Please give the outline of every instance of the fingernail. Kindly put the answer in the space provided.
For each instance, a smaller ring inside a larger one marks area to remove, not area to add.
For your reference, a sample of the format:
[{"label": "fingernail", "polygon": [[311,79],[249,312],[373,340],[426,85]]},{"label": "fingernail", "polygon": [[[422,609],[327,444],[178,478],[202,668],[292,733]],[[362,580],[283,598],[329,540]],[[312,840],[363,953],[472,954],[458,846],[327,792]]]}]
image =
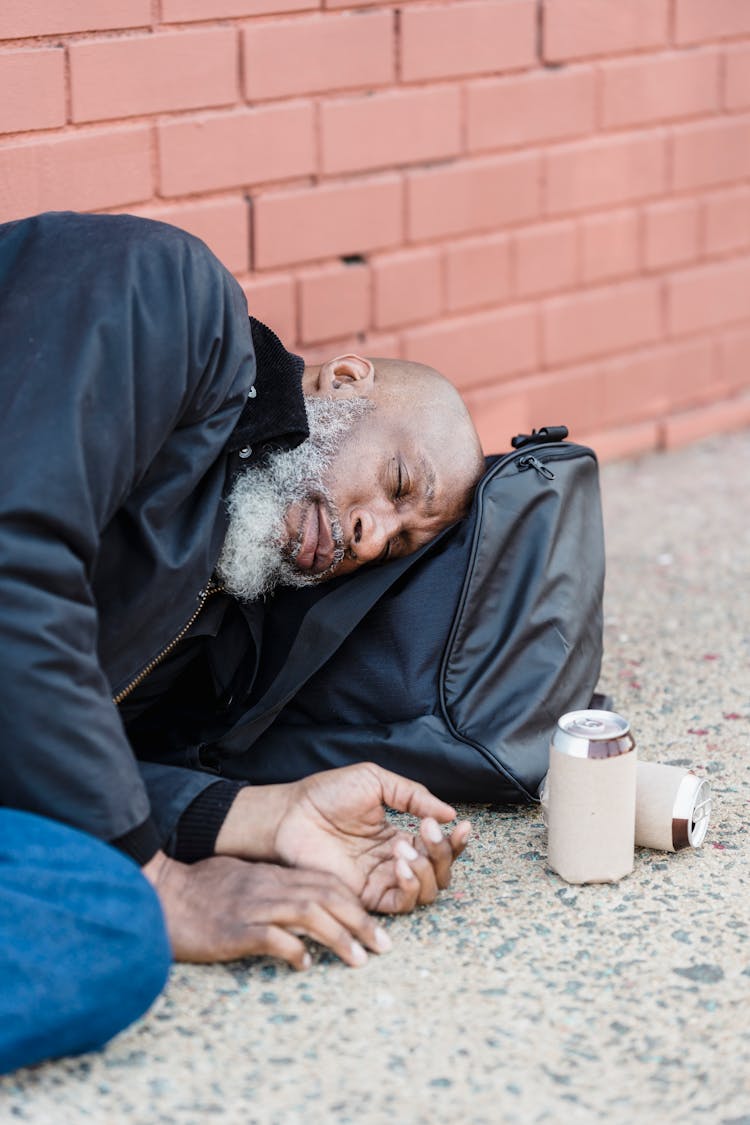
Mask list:
[{"label": "fingernail", "polygon": [[413,872],[406,862],[402,859],[398,859],[396,865],[397,872],[402,879],[409,880],[415,879],[415,876]]},{"label": "fingernail", "polygon": [[425,835],[430,842],[435,844],[440,843],[443,839],[443,834],[440,828],[436,822],[427,820],[423,825]]},{"label": "fingernail", "polygon": [[351,956],[353,961],[356,966],[363,966],[368,960],[367,954],[364,948],[357,942],[353,941],[350,947]]},{"label": "fingernail", "polygon": [[312,964],[312,958],[309,952],[307,952],[303,955],[302,964],[302,968],[306,970],[310,968]]},{"label": "fingernail", "polygon": [[387,952],[392,949],[392,942],[387,932],[382,927],[378,926],[374,932],[374,939],[377,949],[381,952]]},{"label": "fingernail", "polygon": [[395,852],[405,860],[414,861],[418,859],[418,853],[408,842],[402,839],[397,842]]}]

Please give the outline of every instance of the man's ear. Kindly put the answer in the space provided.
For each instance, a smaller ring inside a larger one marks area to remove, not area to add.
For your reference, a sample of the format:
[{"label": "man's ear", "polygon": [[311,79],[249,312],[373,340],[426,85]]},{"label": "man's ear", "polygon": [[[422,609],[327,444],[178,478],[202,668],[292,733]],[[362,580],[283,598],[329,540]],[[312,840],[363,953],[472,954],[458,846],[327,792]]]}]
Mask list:
[{"label": "man's ear", "polygon": [[369,359],[353,353],[335,357],[325,362],[320,368],[315,381],[315,390],[322,395],[349,396],[353,395],[368,396],[373,388],[375,372],[373,365]]}]

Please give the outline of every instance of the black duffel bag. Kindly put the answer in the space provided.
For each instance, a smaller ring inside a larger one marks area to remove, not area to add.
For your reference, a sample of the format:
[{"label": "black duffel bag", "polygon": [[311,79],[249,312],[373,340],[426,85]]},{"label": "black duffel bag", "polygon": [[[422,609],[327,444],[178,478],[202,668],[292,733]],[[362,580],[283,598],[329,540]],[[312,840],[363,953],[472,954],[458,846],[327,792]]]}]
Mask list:
[{"label": "black duffel bag", "polygon": [[565,441],[565,427],[551,427],[514,440],[514,452],[487,459],[487,469],[477,488],[470,515],[413,556],[315,589],[280,591],[267,611],[264,630],[265,687],[234,729],[210,748],[222,774],[263,783],[289,781],[320,770],[367,759],[422,782],[445,800],[501,803],[533,800],[547,767],[549,738],[559,715],[588,706],[598,680],[602,651],[603,533],[596,457],[591,449]]}]

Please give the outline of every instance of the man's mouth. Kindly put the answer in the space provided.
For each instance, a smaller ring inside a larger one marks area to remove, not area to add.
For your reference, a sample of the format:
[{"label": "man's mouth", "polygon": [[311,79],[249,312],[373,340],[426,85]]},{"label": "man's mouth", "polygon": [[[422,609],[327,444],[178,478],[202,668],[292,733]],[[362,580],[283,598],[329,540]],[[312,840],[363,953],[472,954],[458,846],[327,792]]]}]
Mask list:
[{"label": "man's mouth", "polygon": [[298,547],[294,560],[296,568],[317,575],[329,569],[334,561],[336,546],[327,513],[320,501],[311,501],[301,519],[298,535]]}]

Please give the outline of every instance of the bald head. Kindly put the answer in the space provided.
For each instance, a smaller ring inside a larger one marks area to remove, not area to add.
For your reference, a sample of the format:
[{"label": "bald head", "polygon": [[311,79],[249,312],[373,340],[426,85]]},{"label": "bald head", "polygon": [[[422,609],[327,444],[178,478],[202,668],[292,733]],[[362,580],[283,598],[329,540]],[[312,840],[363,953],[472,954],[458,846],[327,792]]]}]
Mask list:
[{"label": "bald head", "polygon": [[371,359],[353,353],[335,357],[319,366],[306,366],[302,386],[307,400],[323,400],[332,408],[358,402],[363,408],[356,423],[346,426],[318,491],[326,500],[319,504],[317,521],[300,507],[292,512],[287,527],[307,546],[300,557],[306,561],[311,555],[316,525],[326,541],[329,524],[340,526],[346,550],[334,574],[345,574],[363,564],[410,554],[435,537],[442,529],[466,514],[484,466],[480,442],[468,411],[455,387],[436,370],[418,363],[384,358]]},{"label": "bald head", "polygon": [[485,468],[480,441],[466,405],[454,385],[434,368],[416,362],[382,357],[366,358],[352,353],[331,359],[318,367],[306,367],[303,386],[306,394],[341,398],[356,397],[368,399],[377,409],[361,423],[386,442],[405,434],[420,444],[432,463],[440,467],[444,501],[448,503],[451,511],[463,514],[470,502],[474,487]]}]

